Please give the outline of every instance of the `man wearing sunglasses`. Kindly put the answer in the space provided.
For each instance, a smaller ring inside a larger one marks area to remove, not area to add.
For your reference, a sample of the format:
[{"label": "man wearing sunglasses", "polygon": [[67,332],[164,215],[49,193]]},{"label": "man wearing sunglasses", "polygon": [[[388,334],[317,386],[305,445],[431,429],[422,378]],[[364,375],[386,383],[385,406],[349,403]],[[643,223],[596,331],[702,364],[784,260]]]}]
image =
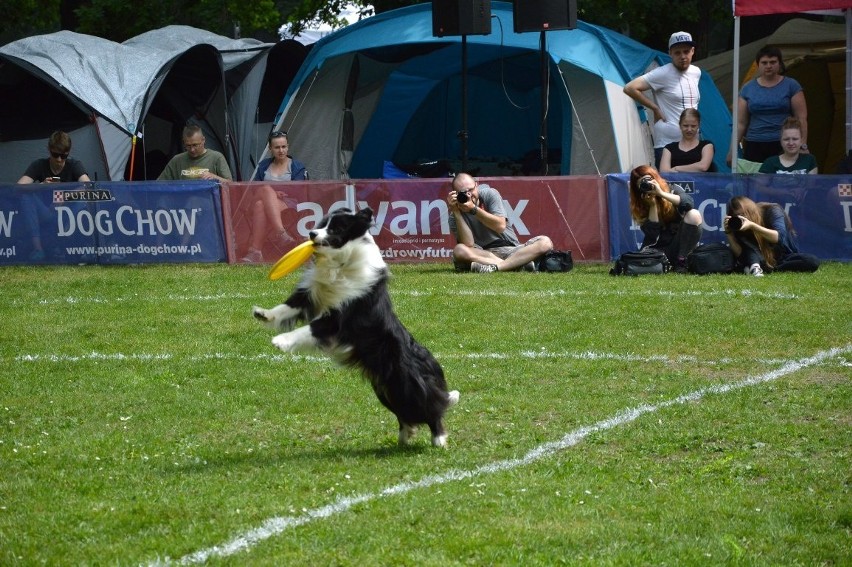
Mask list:
[{"label": "man wearing sunglasses", "polygon": [[182,140],[185,151],[174,156],[157,179],[161,180],[202,179],[222,181],[232,181],[232,175],[225,156],[220,152],[205,147],[205,138],[200,127],[196,125],[188,125],[183,129]]},{"label": "man wearing sunglasses", "polygon": [[70,136],[62,131],[54,131],[48,141],[49,158],[40,158],[32,162],[18,181],[18,184],[72,182],[83,182],[90,181],[85,168],[80,161],[69,157],[72,145]]},{"label": "man wearing sunglasses", "polygon": [[[69,157],[72,145],[70,136],[62,131],[54,131],[48,139],[49,158],[38,158],[30,164],[22,177],[18,180],[18,184],[83,182],[91,181],[81,161]],[[41,235],[42,222],[46,225],[52,221],[55,223],[53,209],[48,205],[49,199],[44,192],[24,192],[21,201],[21,217],[30,235],[32,246],[29,253],[29,260],[36,262],[42,261],[46,258]]]},{"label": "man wearing sunglasses", "polygon": [[521,245],[513,228],[509,225],[500,193],[495,189],[485,184],[481,184],[469,174],[461,173],[455,176],[447,201],[450,213],[449,226],[456,237],[457,243],[453,250],[453,259],[456,270],[486,273],[524,269],[528,271],[535,271],[534,261],[554,248],[548,236],[535,236]]}]

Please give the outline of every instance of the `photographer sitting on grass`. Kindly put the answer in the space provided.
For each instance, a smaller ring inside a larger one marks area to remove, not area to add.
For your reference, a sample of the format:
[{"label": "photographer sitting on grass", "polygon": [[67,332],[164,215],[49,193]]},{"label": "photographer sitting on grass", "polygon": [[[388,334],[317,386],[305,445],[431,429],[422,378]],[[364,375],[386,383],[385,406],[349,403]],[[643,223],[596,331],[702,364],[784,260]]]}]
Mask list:
[{"label": "photographer sitting on grass", "polygon": [[447,200],[450,214],[449,221],[450,228],[456,237],[457,243],[453,250],[453,259],[456,270],[483,273],[523,269],[535,271],[534,261],[554,248],[548,236],[535,236],[522,245],[507,220],[502,197],[497,190],[485,184],[480,184],[469,174],[461,173],[455,176]]},{"label": "photographer sitting on grass", "polygon": [[678,185],[674,184],[670,187],[655,168],[644,164],[632,170],[629,183],[631,215],[644,234],[642,248],[649,247],[663,250],[677,273],[687,273],[686,258],[697,245],[702,235],[702,216],[694,206],[694,199]]},{"label": "photographer sitting on grass", "polygon": [[756,203],[746,196],[735,196],[729,201],[727,209],[729,215],[723,219],[724,230],[730,247],[737,261],[737,267],[747,274],[760,277],[764,275],[764,270],[811,272],[817,271],[820,264],[819,258],[811,254],[799,253],[791,220],[779,204],[766,202]]}]

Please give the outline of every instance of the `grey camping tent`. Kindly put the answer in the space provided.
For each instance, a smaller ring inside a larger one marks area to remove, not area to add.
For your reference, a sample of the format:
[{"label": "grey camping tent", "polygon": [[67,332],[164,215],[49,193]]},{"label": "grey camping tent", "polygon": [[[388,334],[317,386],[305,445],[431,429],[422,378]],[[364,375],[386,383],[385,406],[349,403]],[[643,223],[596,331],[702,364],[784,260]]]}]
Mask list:
[{"label": "grey camping tent", "polygon": [[[266,58],[273,45],[252,39],[234,40],[186,26],[169,26],[140,35],[121,44],[100,38],[65,31],[22,39],[0,47],[0,93],[5,103],[0,113],[0,181],[15,182],[30,161],[46,155],[46,139],[53,130],[62,129],[70,132],[74,145],[72,153],[86,164],[91,178],[114,180],[156,178],[168,157],[180,150],[180,131],[187,122],[200,124],[211,148],[225,152],[237,179],[250,175],[259,150],[254,126],[262,86],[267,75]],[[135,149],[134,171],[130,171],[133,135],[141,134]]]}]

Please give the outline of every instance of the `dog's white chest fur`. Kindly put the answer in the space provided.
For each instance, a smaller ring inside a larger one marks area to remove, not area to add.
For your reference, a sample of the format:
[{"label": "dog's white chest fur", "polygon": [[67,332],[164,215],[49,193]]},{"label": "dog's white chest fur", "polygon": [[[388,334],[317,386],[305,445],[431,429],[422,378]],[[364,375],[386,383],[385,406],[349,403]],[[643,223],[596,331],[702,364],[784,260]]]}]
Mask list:
[{"label": "dog's white chest fur", "polygon": [[363,242],[353,242],[341,249],[325,251],[319,249],[315,262],[307,271],[303,280],[303,286],[309,289],[315,305],[320,306],[322,311],[338,308],[346,303],[367,293],[381,276],[385,266],[380,251],[369,234],[362,238]]}]

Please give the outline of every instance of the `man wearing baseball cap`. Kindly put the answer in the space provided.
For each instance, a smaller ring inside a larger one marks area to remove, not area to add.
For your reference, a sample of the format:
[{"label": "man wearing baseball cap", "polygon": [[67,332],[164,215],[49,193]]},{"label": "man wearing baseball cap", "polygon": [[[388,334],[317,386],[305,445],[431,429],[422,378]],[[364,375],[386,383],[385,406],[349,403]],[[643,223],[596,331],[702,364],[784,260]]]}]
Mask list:
[{"label": "man wearing baseball cap", "polygon": [[[623,92],[637,102],[653,112],[654,120],[653,128],[655,165],[658,169],[663,148],[668,144],[680,140],[679,118],[684,108],[698,108],[700,98],[699,85],[702,70],[691,64],[696,47],[690,32],[680,31],[672,34],[669,40],[669,54],[672,61],[632,80],[624,87]],[[644,93],[651,90],[650,97]]]}]

